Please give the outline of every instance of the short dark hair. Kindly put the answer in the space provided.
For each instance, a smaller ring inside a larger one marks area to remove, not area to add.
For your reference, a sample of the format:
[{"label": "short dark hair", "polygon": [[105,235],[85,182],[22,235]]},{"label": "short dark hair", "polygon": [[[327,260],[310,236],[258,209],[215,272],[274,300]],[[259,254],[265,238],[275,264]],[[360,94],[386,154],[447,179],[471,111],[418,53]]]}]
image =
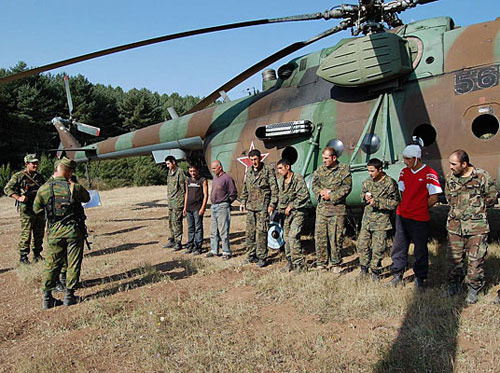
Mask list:
[{"label": "short dark hair", "polygon": [[177,161],[175,157],[171,155],[170,155],[165,158],[165,162],[168,162],[166,161],[177,164]]},{"label": "short dark hair", "polygon": [[254,149],[250,150],[248,154],[248,158],[255,156],[261,157],[261,152],[257,149]]},{"label": "short dark hair", "polygon": [[188,169],[193,168],[197,170],[199,170],[198,166],[196,164],[192,163],[191,162],[188,166]]},{"label": "short dark hair", "polygon": [[287,165],[291,167],[291,163],[290,160],[286,159],[287,158],[283,158],[277,162],[277,166],[279,165],[286,166],[287,166]]},{"label": "short dark hair", "polygon": [[377,169],[382,169],[383,167],[383,162],[377,158],[372,158],[367,162],[367,166],[372,166],[376,168]]},{"label": "short dark hair", "polygon": [[327,146],[323,149],[322,154],[323,154],[327,151],[329,151],[332,157],[334,156],[338,157],[337,154],[336,150],[332,147],[331,146]]},{"label": "short dark hair", "polygon": [[469,166],[470,162],[468,154],[464,150],[460,149],[453,151],[452,155],[456,155],[460,163],[465,163]]}]

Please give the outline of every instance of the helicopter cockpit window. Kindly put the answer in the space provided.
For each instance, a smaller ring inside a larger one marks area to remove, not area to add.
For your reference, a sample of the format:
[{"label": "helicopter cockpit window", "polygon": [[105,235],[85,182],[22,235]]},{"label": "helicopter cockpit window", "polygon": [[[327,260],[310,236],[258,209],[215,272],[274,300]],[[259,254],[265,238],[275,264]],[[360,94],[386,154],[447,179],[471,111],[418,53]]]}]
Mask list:
[{"label": "helicopter cockpit window", "polygon": [[490,114],[484,114],[475,118],[472,124],[472,131],[476,137],[485,140],[489,139],[496,135],[499,129],[499,124],[498,119],[494,116]]},{"label": "helicopter cockpit window", "polygon": [[287,159],[289,160],[292,165],[296,162],[298,158],[298,154],[296,149],[295,148],[291,146],[287,146],[283,151],[282,154],[282,158]]},{"label": "helicopter cockpit window", "polygon": [[413,136],[416,137],[420,138],[423,142],[423,146],[428,146],[432,144],[436,141],[437,133],[433,126],[430,124],[422,124],[418,126],[417,126],[413,132]]},{"label": "helicopter cockpit window", "polygon": [[340,157],[342,154],[344,150],[344,146],[343,142],[339,139],[337,138],[335,138],[328,141],[327,146],[333,147],[335,150],[337,154],[337,157]]},{"label": "helicopter cockpit window", "polygon": [[372,133],[367,133],[364,137],[361,145],[361,149],[366,153],[368,154],[372,154],[376,152],[380,147],[381,143],[380,138],[376,135]]}]

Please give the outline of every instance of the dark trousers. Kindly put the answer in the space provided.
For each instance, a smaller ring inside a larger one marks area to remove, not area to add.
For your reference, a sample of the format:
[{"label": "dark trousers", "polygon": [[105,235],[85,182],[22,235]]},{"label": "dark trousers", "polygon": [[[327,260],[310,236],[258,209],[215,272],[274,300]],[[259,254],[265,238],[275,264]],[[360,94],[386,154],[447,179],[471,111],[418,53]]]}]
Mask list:
[{"label": "dark trousers", "polygon": [[414,242],[414,252],[415,262],[413,268],[416,277],[423,279],[427,279],[428,269],[428,249],[427,244],[430,231],[430,221],[425,222],[407,219],[397,215],[396,220],[396,231],[393,242],[393,246],[391,252],[391,258],[393,263],[390,270],[394,273],[403,272],[406,268],[408,257],[408,251],[410,243]]},{"label": "dark trousers", "polygon": [[186,216],[188,227],[188,236],[187,247],[197,250],[201,249],[202,245],[203,237],[203,216],[199,216],[199,209],[194,211],[187,211]]}]

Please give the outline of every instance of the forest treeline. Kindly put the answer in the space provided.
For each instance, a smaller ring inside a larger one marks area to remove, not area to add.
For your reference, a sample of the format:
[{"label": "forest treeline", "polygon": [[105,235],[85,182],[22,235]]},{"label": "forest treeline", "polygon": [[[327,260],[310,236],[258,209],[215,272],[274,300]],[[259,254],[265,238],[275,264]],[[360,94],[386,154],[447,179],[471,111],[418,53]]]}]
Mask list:
[{"label": "forest treeline", "polygon": [[[42,74],[21,79],[0,86],[0,166],[7,167],[8,164],[14,170],[21,169],[24,155],[34,152],[40,154],[59,145],[59,139],[51,121],[56,115],[68,120],[69,114],[64,84],[64,74]],[[73,118],[77,121],[101,128],[101,133],[98,139],[80,132],[75,135],[82,144],[87,144],[138,129],[170,119],[167,107],[173,107],[180,114],[186,111],[199,102],[200,98],[192,96],[181,96],[175,92],[169,95],[150,91],[146,89],[132,89],[126,92],[121,88],[90,83],[83,75],[69,77],[73,106]],[[0,69],[0,77],[29,69],[24,62],[19,62],[14,68]]]}]

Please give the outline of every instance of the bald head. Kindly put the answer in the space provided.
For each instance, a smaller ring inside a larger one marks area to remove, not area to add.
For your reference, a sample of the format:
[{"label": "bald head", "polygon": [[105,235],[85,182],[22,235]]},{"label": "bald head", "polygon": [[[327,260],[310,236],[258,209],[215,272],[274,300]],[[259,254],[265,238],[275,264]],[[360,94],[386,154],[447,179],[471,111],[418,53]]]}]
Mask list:
[{"label": "bald head", "polygon": [[223,173],[223,167],[220,161],[218,160],[214,160],[211,165],[211,169],[214,175],[219,176]]}]

